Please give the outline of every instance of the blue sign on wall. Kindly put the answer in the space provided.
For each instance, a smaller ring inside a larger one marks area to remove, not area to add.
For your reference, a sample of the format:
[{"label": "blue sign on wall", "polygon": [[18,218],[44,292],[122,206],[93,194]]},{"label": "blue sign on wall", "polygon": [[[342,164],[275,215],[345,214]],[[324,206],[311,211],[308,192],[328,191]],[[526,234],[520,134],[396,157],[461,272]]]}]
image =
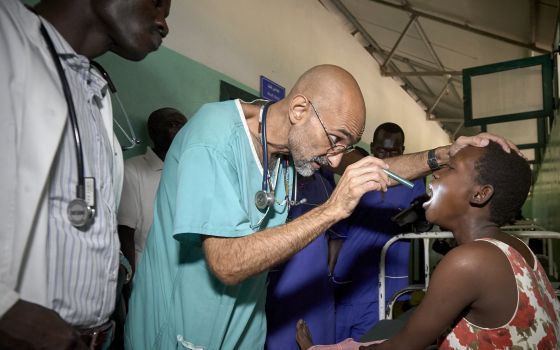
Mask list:
[{"label": "blue sign on wall", "polygon": [[276,101],[280,100],[285,97],[285,88],[269,79],[263,76],[260,76],[260,93],[262,98],[268,100],[272,101]]}]

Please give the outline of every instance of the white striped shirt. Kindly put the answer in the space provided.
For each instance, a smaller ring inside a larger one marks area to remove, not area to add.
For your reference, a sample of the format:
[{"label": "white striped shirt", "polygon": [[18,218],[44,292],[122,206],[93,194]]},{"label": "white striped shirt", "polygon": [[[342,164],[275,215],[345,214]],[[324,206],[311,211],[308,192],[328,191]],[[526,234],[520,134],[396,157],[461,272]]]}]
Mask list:
[{"label": "white striped shirt", "polygon": [[112,169],[112,153],[111,144],[102,120],[100,109],[102,99],[108,91],[106,82],[96,70],[90,68],[89,60],[85,57],[77,54],[59,33],[47,21],[43,21],[61,59],[71,91],[78,121],[83,150],[84,164],[84,176],[96,178],[96,214],[92,224],[84,229],[77,229],[70,224],[67,214],[68,203],[76,197],[76,186],[78,179],[77,158],[71,124],[68,120],[61,144],[59,153],[52,169],[49,193],[49,216],[47,245],[48,281],[48,300],[56,312],[70,324],[81,327],[92,327],[106,322],[114,309],[119,258],[119,244],[116,227],[116,208]]}]

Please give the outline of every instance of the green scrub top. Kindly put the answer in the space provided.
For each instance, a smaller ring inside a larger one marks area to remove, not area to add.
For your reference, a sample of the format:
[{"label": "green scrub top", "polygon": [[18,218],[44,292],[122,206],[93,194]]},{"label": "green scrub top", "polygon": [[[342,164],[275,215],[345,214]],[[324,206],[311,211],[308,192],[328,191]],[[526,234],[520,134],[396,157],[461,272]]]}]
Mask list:
[{"label": "green scrub top", "polygon": [[292,184],[293,167],[282,162],[278,173],[275,190],[276,202],[262,222],[264,212],[255,208],[254,195],[262,186],[262,168],[256,154],[239,100],[204,105],[178,133],[167,154],[154,208],[154,219],[134,281],[126,325],[125,344],[127,349],[262,349],[265,341],[266,327],[264,304],[266,297],[266,273],[262,273],[234,286],[226,286],[214,276],[205,260],[200,235],[227,237],[243,237],[265,228],[277,226],[285,223],[288,210],[284,202],[286,195],[285,184]]}]

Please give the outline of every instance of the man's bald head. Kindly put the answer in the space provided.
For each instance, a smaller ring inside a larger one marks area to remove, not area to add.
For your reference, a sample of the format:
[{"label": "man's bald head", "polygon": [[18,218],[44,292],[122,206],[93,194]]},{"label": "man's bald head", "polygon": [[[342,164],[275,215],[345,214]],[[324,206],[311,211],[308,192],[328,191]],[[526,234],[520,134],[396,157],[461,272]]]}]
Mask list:
[{"label": "man's bald head", "polygon": [[301,76],[285,99],[289,105],[290,128],[288,134],[288,148],[293,157],[295,166],[298,173],[304,176],[309,176],[321,166],[328,164],[333,167],[337,166],[345,149],[359,141],[363,132],[365,123],[365,103],[360,89],[354,77],[347,71],[337,66],[331,65],[320,65],[310,69]]},{"label": "man's bald head", "polygon": [[324,113],[330,121],[339,123],[342,122],[354,135],[356,143],[363,133],[365,122],[365,102],[360,88],[354,77],[347,71],[340,67],[333,65],[320,65],[312,68],[305,72],[298,80],[287,97],[290,99],[298,95],[303,95],[310,99],[318,109],[322,110],[322,118]]}]

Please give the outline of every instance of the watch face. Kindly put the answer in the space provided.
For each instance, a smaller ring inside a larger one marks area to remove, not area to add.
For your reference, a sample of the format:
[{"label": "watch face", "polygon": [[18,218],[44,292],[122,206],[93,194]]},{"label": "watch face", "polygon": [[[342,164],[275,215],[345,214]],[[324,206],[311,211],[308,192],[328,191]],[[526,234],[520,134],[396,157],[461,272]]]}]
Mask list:
[{"label": "watch face", "polygon": [[428,152],[428,159],[427,161],[429,166],[432,171],[438,170],[440,167],[437,160],[435,152],[435,149],[433,149]]}]

